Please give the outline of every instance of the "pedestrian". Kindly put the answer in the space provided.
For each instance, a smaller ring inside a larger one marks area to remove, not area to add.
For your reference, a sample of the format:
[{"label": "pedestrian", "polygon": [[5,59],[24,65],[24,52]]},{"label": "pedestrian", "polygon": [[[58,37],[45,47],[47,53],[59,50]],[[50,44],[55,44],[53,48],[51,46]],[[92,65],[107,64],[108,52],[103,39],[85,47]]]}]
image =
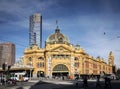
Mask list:
[{"label": "pedestrian", "polygon": [[83,81],[83,87],[88,87],[88,85],[87,76],[84,76]]},{"label": "pedestrian", "polygon": [[105,78],[105,88],[109,87],[108,86],[107,75]]},{"label": "pedestrian", "polygon": [[107,79],[108,83],[108,87],[111,88],[111,79],[109,78]]},{"label": "pedestrian", "polygon": [[106,77],[105,78],[105,88],[111,88],[111,82],[110,78]]},{"label": "pedestrian", "polygon": [[64,80],[64,76],[62,76],[62,80]]},{"label": "pedestrian", "polygon": [[96,88],[99,87],[101,88],[100,80],[100,76],[97,76],[96,87]]},{"label": "pedestrian", "polygon": [[78,87],[78,81],[76,81],[75,86]]}]

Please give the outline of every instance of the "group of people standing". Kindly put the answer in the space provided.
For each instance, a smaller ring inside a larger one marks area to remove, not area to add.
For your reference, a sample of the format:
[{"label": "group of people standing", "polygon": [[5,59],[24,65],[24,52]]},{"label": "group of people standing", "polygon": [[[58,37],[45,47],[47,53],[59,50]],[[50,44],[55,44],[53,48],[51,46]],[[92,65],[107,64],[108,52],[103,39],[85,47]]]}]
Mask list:
[{"label": "group of people standing", "polygon": [[[111,88],[111,79],[106,76],[104,79],[104,87],[107,88]],[[100,76],[97,76],[96,79],[96,88],[101,88],[102,87],[100,79]],[[83,87],[88,87],[88,81],[87,76],[84,76],[83,79]],[[78,82],[77,85],[78,87]]]},{"label": "group of people standing", "polygon": [[[106,88],[111,88],[111,79],[106,76],[104,79],[105,87]],[[96,87],[100,87],[101,88],[102,87],[100,83],[100,76],[97,76]]]}]

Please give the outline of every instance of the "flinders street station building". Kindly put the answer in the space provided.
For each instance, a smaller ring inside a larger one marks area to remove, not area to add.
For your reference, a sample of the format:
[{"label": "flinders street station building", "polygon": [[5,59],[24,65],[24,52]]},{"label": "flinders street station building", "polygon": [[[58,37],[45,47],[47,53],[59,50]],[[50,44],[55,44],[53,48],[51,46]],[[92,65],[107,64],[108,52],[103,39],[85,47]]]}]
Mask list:
[{"label": "flinders street station building", "polygon": [[87,53],[86,54],[85,50],[78,45],[72,45],[69,40],[68,37],[61,33],[59,27],[58,29],[58,25],[55,30],[55,33],[50,35],[46,40],[45,44],[45,48],[40,48],[36,45],[33,45],[28,48],[25,49],[24,54],[24,64],[33,67],[32,71],[32,75],[35,76],[42,76],[51,77],[62,76],[66,76],[73,77],[77,75],[100,75],[101,71],[102,72],[106,74],[112,74],[112,67],[114,64],[114,56],[111,50],[110,54],[109,52],[108,58],[106,63],[103,58],[99,57],[95,58]]}]

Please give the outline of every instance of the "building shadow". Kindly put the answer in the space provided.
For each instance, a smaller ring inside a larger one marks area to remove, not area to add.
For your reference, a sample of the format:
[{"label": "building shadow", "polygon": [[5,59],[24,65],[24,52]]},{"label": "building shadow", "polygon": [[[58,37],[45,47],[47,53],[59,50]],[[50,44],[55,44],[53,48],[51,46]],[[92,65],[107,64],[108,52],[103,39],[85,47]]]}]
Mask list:
[{"label": "building shadow", "polygon": [[15,88],[18,89],[23,89],[23,87],[17,87],[19,88]]},{"label": "building shadow", "polygon": [[30,87],[29,89],[42,89],[40,85],[46,84],[50,84],[52,83],[42,82],[44,81],[40,81]]}]

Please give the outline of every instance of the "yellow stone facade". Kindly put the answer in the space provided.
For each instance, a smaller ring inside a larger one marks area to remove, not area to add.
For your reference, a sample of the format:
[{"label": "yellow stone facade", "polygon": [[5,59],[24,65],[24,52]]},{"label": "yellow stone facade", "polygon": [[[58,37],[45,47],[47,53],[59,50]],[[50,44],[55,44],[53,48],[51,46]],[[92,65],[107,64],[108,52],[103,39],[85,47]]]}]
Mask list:
[{"label": "yellow stone facade", "polygon": [[73,76],[76,74],[83,75],[91,75],[91,74],[95,75],[99,75],[101,71],[103,71],[108,74],[111,74],[112,72],[112,67],[114,64],[114,56],[112,52],[108,55],[108,63],[105,62],[104,59],[99,58],[101,57],[94,58],[85,52],[86,51],[79,46],[80,45],[74,45],[76,46],[71,45],[68,38],[60,32],[59,28],[57,27],[54,34],[50,35],[46,41],[45,46],[45,48],[40,48],[36,45],[32,45],[31,47],[25,49],[24,54],[24,63],[33,67],[34,68],[33,73],[35,75],[48,76],[50,77],[55,76],[59,74]]}]

